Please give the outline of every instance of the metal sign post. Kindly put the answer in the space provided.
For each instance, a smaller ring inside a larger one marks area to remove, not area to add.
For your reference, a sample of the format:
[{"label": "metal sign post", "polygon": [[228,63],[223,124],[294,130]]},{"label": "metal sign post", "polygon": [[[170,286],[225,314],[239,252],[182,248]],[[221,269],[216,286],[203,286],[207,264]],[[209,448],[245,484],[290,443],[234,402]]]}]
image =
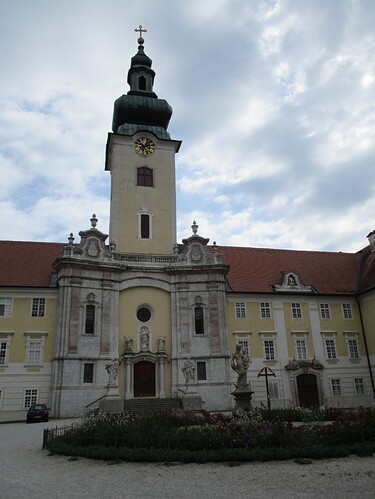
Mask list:
[{"label": "metal sign post", "polygon": [[267,404],[269,410],[270,409],[271,409],[270,395],[269,392],[268,377],[270,376],[272,376],[276,377],[275,373],[268,367],[263,367],[258,374],[258,377],[260,377],[264,376],[266,381]]}]

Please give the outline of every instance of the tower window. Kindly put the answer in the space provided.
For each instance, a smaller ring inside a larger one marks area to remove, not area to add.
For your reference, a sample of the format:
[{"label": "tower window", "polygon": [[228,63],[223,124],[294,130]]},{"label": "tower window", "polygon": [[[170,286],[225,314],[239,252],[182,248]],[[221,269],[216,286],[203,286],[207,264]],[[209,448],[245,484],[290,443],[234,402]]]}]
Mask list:
[{"label": "tower window", "polygon": [[95,330],[95,306],[93,305],[86,305],[85,329],[85,334],[94,334]]},{"label": "tower window", "polygon": [[195,333],[198,334],[204,334],[204,318],[203,307],[197,307],[194,309],[195,319]]},{"label": "tower window", "polygon": [[142,186],[153,187],[153,170],[147,167],[141,167],[137,169],[137,184],[138,186]]},{"label": "tower window", "polygon": [[150,237],[150,216],[147,214],[141,214],[141,238],[144,239],[149,239]]},{"label": "tower window", "polygon": [[146,89],[146,79],[142,74],[138,79],[138,89],[141,90],[145,91]]}]

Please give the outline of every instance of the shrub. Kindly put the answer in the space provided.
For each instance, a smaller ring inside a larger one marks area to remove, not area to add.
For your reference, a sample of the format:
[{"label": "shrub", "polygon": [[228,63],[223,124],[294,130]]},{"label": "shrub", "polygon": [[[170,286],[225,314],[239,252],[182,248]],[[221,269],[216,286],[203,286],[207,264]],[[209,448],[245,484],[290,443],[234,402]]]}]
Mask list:
[{"label": "shrub", "polygon": [[[136,461],[159,461],[176,460],[186,462],[266,460],[275,459],[288,459],[292,457],[332,457],[336,451],[339,455],[346,455],[351,452],[367,455],[375,450],[375,411],[369,408],[352,411],[335,411],[295,409],[258,410],[248,413],[231,416],[216,414],[185,412],[107,414],[99,411],[90,414],[66,431],[64,435],[50,440],[47,444],[47,448],[56,453],[85,456],[97,459],[122,459]],[[288,419],[294,415],[300,420],[306,419],[309,413],[313,422],[294,427]],[[323,421],[329,416],[334,416],[332,424],[316,424],[316,421]]]}]

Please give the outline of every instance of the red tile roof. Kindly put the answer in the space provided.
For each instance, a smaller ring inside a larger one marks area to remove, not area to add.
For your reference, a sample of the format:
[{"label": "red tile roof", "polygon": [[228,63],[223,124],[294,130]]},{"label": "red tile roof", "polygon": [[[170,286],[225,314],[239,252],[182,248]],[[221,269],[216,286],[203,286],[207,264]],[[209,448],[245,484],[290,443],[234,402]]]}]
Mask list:
[{"label": "red tile roof", "polygon": [[230,265],[230,270],[228,276],[228,282],[234,292],[251,292],[268,293],[273,291],[273,285],[282,283],[282,272],[292,271],[299,274],[302,284],[312,286],[320,294],[348,294],[355,293],[357,286],[357,271],[360,254],[309,251],[271,249],[240,247],[233,247],[219,246],[218,253],[222,255],[223,262]]},{"label": "red tile roof", "polygon": [[[220,246],[217,251],[222,257],[224,263],[230,265],[228,277],[229,284],[233,292],[264,293],[273,292],[273,285],[282,283],[282,272],[288,272],[292,271],[299,274],[302,284],[312,286],[319,294],[355,294],[359,288],[364,291],[375,287],[375,253],[371,254],[368,247],[357,253],[325,252]],[[49,287],[54,259],[58,258],[65,244],[61,243],[26,242],[12,241],[0,241],[0,286],[7,287]],[[357,278],[360,272],[361,279]]]},{"label": "red tile roof", "polygon": [[29,287],[50,287],[51,274],[53,271],[52,264],[62,251],[64,244],[60,243],[26,242],[14,241],[0,241],[0,286]]}]

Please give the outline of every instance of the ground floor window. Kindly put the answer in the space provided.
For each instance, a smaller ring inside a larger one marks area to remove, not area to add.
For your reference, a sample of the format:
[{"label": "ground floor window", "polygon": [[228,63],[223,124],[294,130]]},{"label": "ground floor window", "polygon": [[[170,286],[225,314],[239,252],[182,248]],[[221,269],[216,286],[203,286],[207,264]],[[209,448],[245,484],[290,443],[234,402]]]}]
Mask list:
[{"label": "ground floor window", "polygon": [[342,395],[341,380],[339,379],[331,379],[331,383],[332,395],[335,396],[340,396]]},{"label": "ground floor window", "polygon": [[32,405],[36,404],[38,400],[38,389],[27,389],[25,390],[24,399],[24,408],[27,409]]},{"label": "ground floor window", "polygon": [[364,382],[363,378],[354,378],[355,390],[356,395],[364,395],[365,393],[365,389]]},{"label": "ground floor window", "polygon": [[1,341],[0,344],[0,365],[4,365],[6,364],[7,350],[7,342],[5,341]]},{"label": "ground floor window", "polygon": [[205,380],[207,379],[206,368],[206,362],[198,361],[197,364],[197,379],[200,380]]},{"label": "ground floor window", "polygon": [[268,381],[269,395],[271,400],[278,399],[279,399],[279,391],[278,382],[276,381]]},{"label": "ground floor window", "polygon": [[93,383],[94,373],[94,364],[92,363],[86,363],[84,364],[83,379],[83,383]]}]

